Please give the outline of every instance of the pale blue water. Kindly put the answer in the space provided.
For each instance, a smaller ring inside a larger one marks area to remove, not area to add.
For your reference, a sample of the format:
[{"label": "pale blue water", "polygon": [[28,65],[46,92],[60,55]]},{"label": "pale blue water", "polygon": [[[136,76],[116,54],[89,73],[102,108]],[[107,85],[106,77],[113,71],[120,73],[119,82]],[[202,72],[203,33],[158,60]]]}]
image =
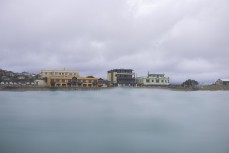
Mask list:
[{"label": "pale blue water", "polygon": [[229,91],[199,91],[189,92],[151,89],[128,89],[116,88],[116,89],[85,91],[32,91],[20,92],[0,91],[0,153],[229,153]]}]

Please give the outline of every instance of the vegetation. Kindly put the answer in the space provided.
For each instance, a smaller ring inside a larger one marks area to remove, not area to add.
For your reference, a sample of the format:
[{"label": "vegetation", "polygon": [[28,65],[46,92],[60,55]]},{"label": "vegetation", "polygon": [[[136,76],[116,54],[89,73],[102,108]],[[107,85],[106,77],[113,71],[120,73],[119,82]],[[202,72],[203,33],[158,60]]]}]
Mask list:
[{"label": "vegetation", "polygon": [[93,76],[87,76],[87,78],[96,78]]},{"label": "vegetation", "polygon": [[183,87],[194,87],[200,84],[195,80],[187,79],[189,80],[187,80],[184,82],[182,84]]}]

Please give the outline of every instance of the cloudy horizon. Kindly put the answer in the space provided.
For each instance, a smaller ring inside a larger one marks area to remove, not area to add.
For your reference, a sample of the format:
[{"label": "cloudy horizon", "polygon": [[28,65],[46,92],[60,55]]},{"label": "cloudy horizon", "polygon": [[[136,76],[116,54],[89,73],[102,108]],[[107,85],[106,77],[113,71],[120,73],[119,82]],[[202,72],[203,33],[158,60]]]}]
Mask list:
[{"label": "cloudy horizon", "polygon": [[19,72],[26,71],[37,73],[41,70],[54,69],[69,69],[79,71],[81,75],[92,75],[105,78],[107,70],[118,68],[132,68],[138,76],[143,76],[149,73],[163,73],[170,77],[171,81],[178,82],[190,78],[198,80],[200,82],[209,82],[214,81],[219,78],[229,78],[228,64],[229,50],[229,21],[228,17],[229,11],[229,0],[223,0],[142,0],[72,0],[67,1],[59,0],[45,0],[35,1],[23,0],[19,1],[13,0],[1,0],[0,5],[0,69],[5,69]]}]

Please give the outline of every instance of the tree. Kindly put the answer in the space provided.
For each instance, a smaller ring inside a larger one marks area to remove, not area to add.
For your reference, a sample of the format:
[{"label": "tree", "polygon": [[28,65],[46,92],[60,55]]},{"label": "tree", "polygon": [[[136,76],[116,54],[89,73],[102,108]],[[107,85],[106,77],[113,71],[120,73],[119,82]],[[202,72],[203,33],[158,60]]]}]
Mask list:
[{"label": "tree", "polygon": [[94,78],[94,76],[87,76],[87,78]]},{"label": "tree", "polygon": [[199,83],[195,80],[187,79],[189,80],[187,80],[181,84],[183,85],[181,86],[188,87],[193,87],[198,85]]}]

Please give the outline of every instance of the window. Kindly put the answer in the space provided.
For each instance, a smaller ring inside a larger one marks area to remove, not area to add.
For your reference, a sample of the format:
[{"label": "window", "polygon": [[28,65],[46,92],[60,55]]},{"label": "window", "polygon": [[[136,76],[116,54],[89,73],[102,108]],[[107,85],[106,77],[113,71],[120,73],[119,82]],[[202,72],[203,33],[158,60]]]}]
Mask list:
[{"label": "window", "polygon": [[146,82],[149,83],[151,81],[148,79],[146,79]]},{"label": "window", "polygon": [[154,82],[153,78],[152,81],[153,82]]},{"label": "window", "polygon": [[156,79],[156,83],[159,83],[159,79]]},{"label": "window", "polygon": [[164,81],[165,80],[161,80],[162,84]]}]

